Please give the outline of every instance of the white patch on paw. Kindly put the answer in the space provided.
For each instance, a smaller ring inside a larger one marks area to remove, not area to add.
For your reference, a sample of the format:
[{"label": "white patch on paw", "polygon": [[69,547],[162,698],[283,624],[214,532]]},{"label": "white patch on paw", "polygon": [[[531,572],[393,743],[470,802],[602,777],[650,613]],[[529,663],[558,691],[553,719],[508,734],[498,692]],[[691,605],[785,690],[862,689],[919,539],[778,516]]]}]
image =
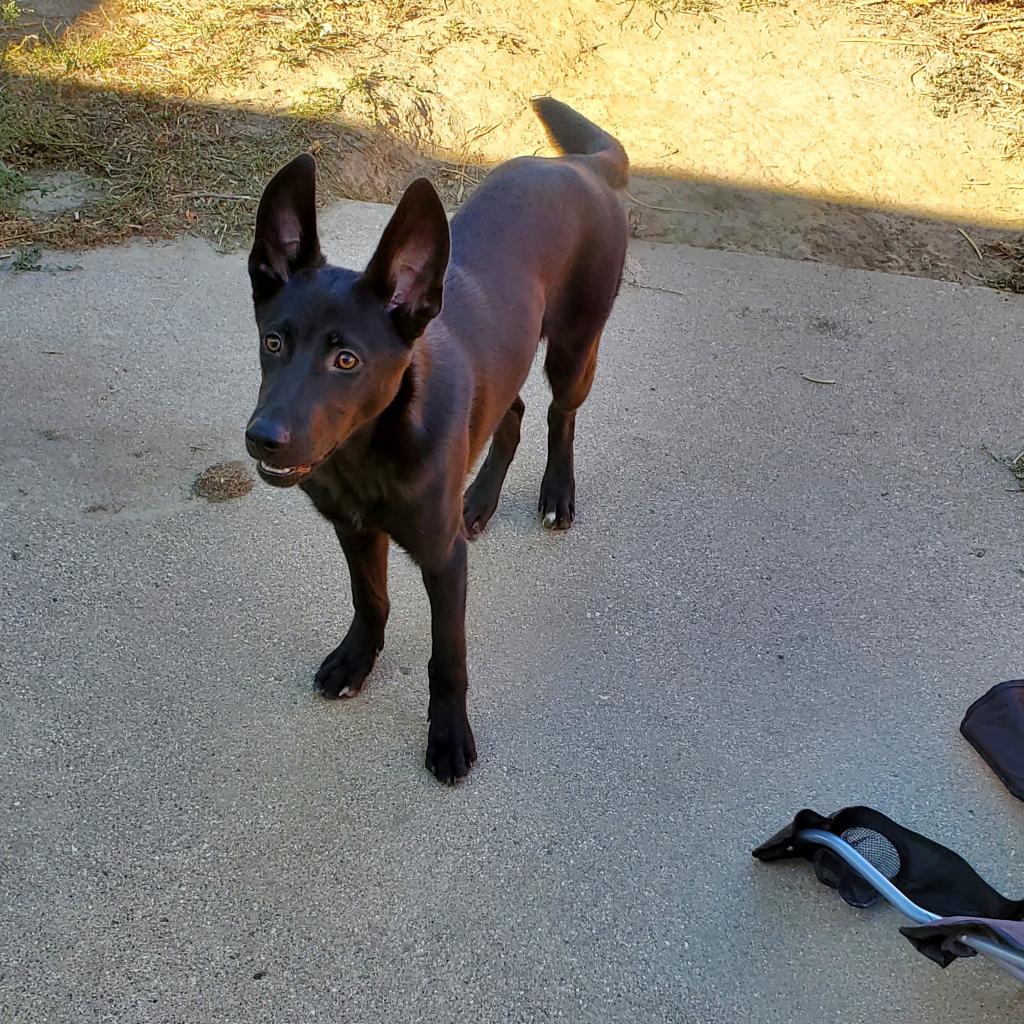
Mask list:
[{"label": "white patch on paw", "polygon": [[543,522],[545,526],[551,526],[555,524],[557,516],[555,511],[549,511],[544,517]]}]

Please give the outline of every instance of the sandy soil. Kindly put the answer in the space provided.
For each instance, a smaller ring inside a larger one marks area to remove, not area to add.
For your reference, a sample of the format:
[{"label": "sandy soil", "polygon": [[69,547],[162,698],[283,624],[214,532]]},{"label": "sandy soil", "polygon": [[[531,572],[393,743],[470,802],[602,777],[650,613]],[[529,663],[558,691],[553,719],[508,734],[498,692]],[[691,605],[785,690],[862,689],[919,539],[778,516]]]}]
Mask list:
[{"label": "sandy soil", "polygon": [[[658,19],[649,7],[602,0],[551,0],[513,11],[501,0],[451,0],[446,10],[407,21],[369,73],[370,90],[346,96],[342,109],[355,118],[380,120],[419,144],[491,163],[522,152],[545,151],[526,102],[533,93],[550,92],[577,106],[619,136],[631,156],[637,177],[631,190],[634,231],[641,237],[969,281],[994,274],[971,245],[1010,239],[1024,224],[1024,165],[1004,156],[1005,138],[973,111],[939,116],[921,79],[922,53],[856,39],[883,38],[845,11],[815,0],[745,9],[735,0],[709,14],[680,14]],[[351,67],[318,67],[301,87],[276,81],[256,95],[243,89],[224,98],[285,106],[298,87],[347,88]],[[428,62],[404,57],[430,51]]]}]

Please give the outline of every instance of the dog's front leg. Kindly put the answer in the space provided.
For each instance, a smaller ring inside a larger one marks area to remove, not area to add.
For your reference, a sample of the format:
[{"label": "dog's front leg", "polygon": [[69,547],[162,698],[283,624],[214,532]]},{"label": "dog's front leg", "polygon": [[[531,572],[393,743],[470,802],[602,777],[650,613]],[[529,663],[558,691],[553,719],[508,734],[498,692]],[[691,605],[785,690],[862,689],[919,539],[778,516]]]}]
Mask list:
[{"label": "dog's front leg", "polygon": [[349,569],[354,610],[353,620],[343,642],[325,659],[315,677],[315,689],[329,699],[351,697],[358,694],[384,644],[384,633],[389,611],[389,600],[387,592],[387,566],[389,539],[386,533],[375,531],[356,531],[335,523],[335,530],[344,552]]},{"label": "dog's front leg", "polygon": [[446,559],[438,565],[423,568],[423,577],[431,607],[432,649],[428,670],[429,680],[429,722],[426,766],[442,783],[451,784],[466,776],[476,759],[475,743],[468,719],[466,699],[468,685],[466,663],[465,616],[467,577],[467,540],[459,533]]}]

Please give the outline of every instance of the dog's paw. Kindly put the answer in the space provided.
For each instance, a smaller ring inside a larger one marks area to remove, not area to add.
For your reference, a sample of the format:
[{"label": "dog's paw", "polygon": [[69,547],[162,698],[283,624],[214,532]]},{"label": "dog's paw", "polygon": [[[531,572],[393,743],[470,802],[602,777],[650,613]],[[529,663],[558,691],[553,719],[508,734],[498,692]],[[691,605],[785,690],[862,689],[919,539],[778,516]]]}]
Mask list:
[{"label": "dog's paw", "polygon": [[375,662],[377,653],[373,647],[347,637],[344,641],[325,658],[314,678],[314,688],[317,693],[328,699],[350,698],[358,695]]},{"label": "dog's paw", "polygon": [[561,484],[551,484],[546,479],[541,488],[538,510],[545,528],[557,531],[568,530],[574,522],[575,512],[574,487]]},{"label": "dog's paw", "polygon": [[488,495],[483,494],[474,485],[467,491],[464,498],[464,512],[463,517],[465,530],[468,540],[474,540],[482,534],[490,520],[496,508],[496,502]]},{"label": "dog's paw", "polygon": [[463,717],[461,721],[457,718],[432,719],[430,723],[425,763],[429,771],[441,782],[447,785],[455,784],[467,775],[477,758],[474,736],[467,719]]}]

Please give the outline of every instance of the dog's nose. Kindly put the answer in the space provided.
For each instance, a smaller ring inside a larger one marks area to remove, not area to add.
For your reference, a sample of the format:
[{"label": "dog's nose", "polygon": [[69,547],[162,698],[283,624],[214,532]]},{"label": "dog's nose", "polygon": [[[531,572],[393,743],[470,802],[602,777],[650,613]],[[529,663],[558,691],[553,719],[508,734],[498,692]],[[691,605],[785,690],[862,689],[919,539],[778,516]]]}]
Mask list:
[{"label": "dog's nose", "polygon": [[245,433],[248,451],[256,457],[270,455],[286,447],[290,440],[290,433],[282,424],[262,419],[250,422]]}]

